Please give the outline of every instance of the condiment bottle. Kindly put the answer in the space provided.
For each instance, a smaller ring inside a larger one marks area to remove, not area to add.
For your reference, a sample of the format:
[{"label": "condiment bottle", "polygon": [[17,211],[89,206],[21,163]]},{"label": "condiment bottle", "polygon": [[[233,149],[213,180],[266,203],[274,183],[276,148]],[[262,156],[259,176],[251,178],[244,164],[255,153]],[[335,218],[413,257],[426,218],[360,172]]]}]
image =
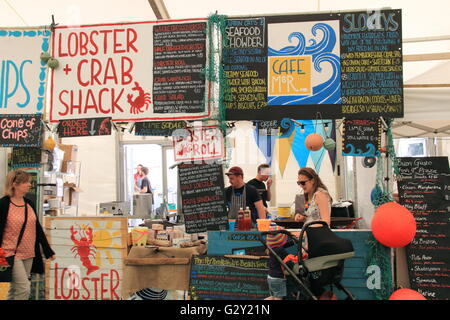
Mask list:
[{"label": "condiment bottle", "polygon": [[244,226],[246,231],[252,230],[251,229],[252,227],[251,212],[249,208],[250,207],[246,207],[245,211],[244,212]]},{"label": "condiment bottle", "polygon": [[244,211],[242,207],[241,207],[238,212],[237,216],[238,228],[239,231],[243,231],[244,229]]}]

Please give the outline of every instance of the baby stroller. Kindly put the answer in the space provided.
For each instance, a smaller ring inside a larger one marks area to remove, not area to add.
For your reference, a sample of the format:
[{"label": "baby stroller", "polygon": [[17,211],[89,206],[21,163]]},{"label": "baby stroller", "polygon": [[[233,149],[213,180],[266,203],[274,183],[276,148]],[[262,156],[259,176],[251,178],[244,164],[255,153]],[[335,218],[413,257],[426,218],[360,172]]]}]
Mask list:
[{"label": "baby stroller", "polygon": [[[303,225],[298,241],[293,236],[289,231],[285,230],[270,231],[261,233],[260,240],[282,265],[288,281],[292,285],[288,285],[288,296],[295,295],[295,299],[307,299],[318,300],[318,296],[324,291],[323,287],[328,286],[334,286],[345,293],[347,297],[346,300],[354,300],[353,295],[341,285],[345,259],[350,258],[354,256],[354,250],[351,241],[339,237],[329,229],[327,223],[323,221],[313,221]],[[284,262],[266,242],[264,236],[277,234],[282,233],[286,235],[298,245],[298,263]],[[302,256],[302,244],[305,233],[307,234],[308,244],[308,248],[303,248],[309,256],[306,260]],[[322,227],[310,227],[314,225],[322,225]]]}]

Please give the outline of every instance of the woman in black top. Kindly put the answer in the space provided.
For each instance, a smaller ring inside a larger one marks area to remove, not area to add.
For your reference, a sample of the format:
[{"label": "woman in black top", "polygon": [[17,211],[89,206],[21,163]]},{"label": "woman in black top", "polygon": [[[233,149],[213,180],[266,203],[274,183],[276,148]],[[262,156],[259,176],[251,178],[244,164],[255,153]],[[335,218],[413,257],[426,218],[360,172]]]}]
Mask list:
[{"label": "woman in black top", "polygon": [[[30,175],[26,172],[22,170],[17,170],[9,173],[6,178],[5,188],[4,192],[5,196],[0,199],[0,247],[4,247],[7,252],[7,256],[15,255],[14,263],[12,273],[12,280],[8,295],[8,299],[15,300],[28,300],[30,293],[31,282],[28,279],[29,273],[44,273],[44,266],[41,251],[41,245],[45,256],[48,259],[54,260],[54,253],[49,244],[39,221],[34,204],[28,199],[24,197],[31,185],[30,180]],[[21,230],[17,233],[12,230]],[[23,237],[24,241],[20,241]]]}]

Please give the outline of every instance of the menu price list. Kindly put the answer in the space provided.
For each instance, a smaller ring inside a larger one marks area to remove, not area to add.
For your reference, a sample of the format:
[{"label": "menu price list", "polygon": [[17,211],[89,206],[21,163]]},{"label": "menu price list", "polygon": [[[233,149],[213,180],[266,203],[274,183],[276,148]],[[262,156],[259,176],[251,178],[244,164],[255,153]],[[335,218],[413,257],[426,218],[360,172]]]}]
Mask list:
[{"label": "menu price list", "polygon": [[206,64],[206,22],[198,23],[158,25],[154,27],[153,32],[154,53],[153,84],[154,113],[198,113],[204,111],[203,101],[205,89],[205,80],[202,75],[202,71]]},{"label": "menu price list", "polygon": [[400,203],[413,213],[417,225],[416,236],[406,248],[411,287],[421,293],[428,299],[448,299],[450,295],[450,243],[449,239],[450,203],[450,175],[447,157],[431,157],[429,158],[399,158],[400,179],[398,184]]},{"label": "menu price list", "polygon": [[348,117],[374,116],[378,114],[388,115],[392,117],[403,117],[403,92],[401,10],[382,10],[381,11],[346,13],[341,16],[341,32],[340,36],[341,54],[341,79],[342,115]]},{"label": "menu price list", "polygon": [[182,202],[182,211],[184,218],[187,233],[196,233],[215,230],[221,230],[227,227],[228,221],[224,198],[224,186],[222,165],[215,163],[204,163],[200,164],[192,163],[183,163],[178,166],[178,171]]},{"label": "menu price list", "polygon": [[244,19],[228,19],[226,28],[227,42],[224,47],[224,70],[228,83],[228,87],[225,92],[224,102],[227,109],[247,110],[248,111],[264,108],[267,104],[267,47],[265,47],[265,18]]}]

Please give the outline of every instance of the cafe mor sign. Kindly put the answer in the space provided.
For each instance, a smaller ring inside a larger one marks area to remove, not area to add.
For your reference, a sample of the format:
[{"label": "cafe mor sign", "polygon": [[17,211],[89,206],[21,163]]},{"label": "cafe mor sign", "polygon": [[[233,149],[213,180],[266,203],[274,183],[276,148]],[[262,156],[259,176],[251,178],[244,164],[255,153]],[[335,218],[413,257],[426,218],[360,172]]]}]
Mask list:
[{"label": "cafe mor sign", "polygon": [[78,27],[57,27],[53,34],[53,55],[59,62],[60,68],[53,70],[51,79],[50,122],[68,119],[110,117],[114,121],[197,119],[209,117],[209,109],[205,104],[205,81],[202,72],[206,64],[206,19],[191,19],[185,20],[112,24],[104,25],[86,25]]},{"label": "cafe mor sign", "polygon": [[41,52],[48,51],[51,32],[49,30],[31,29],[0,29],[0,114],[29,114],[42,113],[44,110],[44,102],[45,86],[47,71],[46,63],[41,61],[40,56]]}]

